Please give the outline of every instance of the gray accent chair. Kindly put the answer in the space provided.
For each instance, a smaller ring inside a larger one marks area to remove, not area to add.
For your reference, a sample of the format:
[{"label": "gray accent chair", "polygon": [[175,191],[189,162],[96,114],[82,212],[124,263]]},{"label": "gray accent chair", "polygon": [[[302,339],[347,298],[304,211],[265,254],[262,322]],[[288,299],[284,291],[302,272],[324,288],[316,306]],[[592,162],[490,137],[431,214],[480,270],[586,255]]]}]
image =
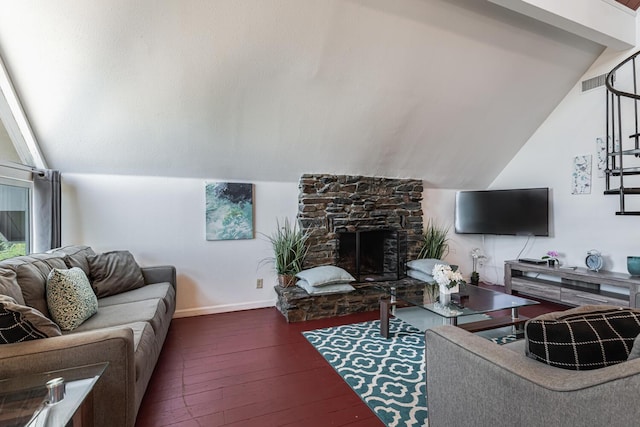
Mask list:
[{"label": "gray accent chair", "polygon": [[638,425],[640,418],[640,407],[638,401],[640,394],[640,358],[600,369],[585,371],[573,371],[552,367],[525,356],[523,340],[501,346],[454,326],[439,326],[425,332],[426,384],[429,427],[456,427],[460,426],[497,427],[602,426],[612,427]]}]

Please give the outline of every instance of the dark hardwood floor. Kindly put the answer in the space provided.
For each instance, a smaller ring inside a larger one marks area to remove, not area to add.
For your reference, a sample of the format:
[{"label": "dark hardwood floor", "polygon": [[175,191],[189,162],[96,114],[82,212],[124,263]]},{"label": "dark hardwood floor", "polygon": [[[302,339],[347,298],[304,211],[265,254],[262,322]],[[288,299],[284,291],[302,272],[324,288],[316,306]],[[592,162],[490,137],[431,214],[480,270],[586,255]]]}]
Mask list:
[{"label": "dark hardwood floor", "polygon": [[[177,319],[173,320],[162,352],[138,414],[136,427],[161,426],[209,427],[226,426],[303,426],[307,427],[344,426],[355,427],[384,426],[379,420],[301,334],[302,331],[363,321],[378,319],[378,311],[329,319],[289,324],[275,308],[253,310]],[[542,313],[567,308],[556,304],[545,303],[521,309],[522,315],[531,317]]]}]

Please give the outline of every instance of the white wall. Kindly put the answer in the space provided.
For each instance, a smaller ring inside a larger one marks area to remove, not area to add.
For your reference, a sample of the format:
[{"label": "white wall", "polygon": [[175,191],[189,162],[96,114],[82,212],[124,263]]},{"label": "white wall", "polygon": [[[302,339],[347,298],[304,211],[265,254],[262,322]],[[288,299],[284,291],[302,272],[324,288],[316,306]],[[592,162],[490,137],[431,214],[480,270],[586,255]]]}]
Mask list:
[{"label": "white wall", "polygon": [[[459,264],[466,276],[472,271],[470,252],[473,247],[481,247],[489,258],[479,270],[482,280],[503,285],[504,261],[521,257],[541,258],[549,249],[560,252],[561,264],[568,266],[583,266],[587,252],[593,248],[601,251],[605,260],[604,269],[626,273],[626,255],[640,255],[640,216],[615,216],[619,209],[617,196],[604,196],[605,180],[597,174],[596,138],[605,136],[605,88],[601,87],[584,93],[581,92],[581,81],[608,72],[634,51],[616,52],[608,48],[595,62],[489,187],[494,189],[509,188],[545,187],[551,188],[550,226],[552,234],[548,237],[476,236],[450,234],[452,251],[446,259],[450,262]],[[432,216],[442,223],[453,223],[454,190],[432,190],[426,189],[423,205],[425,219]],[[575,155],[592,154],[592,189],[589,195],[571,195],[572,162]],[[627,210],[640,210],[640,196],[627,197]],[[629,89],[628,74],[620,72],[616,82],[624,84],[625,91]],[[632,132],[624,130],[624,138]]]},{"label": "white wall", "polygon": [[[293,220],[297,211],[297,183],[255,182],[254,209],[256,238],[251,240],[225,241],[205,241],[205,180],[196,179],[78,174],[63,174],[63,244],[88,244],[98,252],[126,249],[132,252],[139,264],[143,266],[171,264],[176,266],[178,274],[177,317],[271,306],[275,303],[275,275],[270,265],[259,265],[261,260],[271,256],[270,246],[259,233],[269,234],[274,230],[276,218],[288,217]],[[257,278],[264,278],[264,289],[256,289]]]},{"label": "white wall", "polygon": [[[619,210],[617,196],[604,196],[605,179],[598,174],[595,138],[605,137],[605,87],[582,93],[578,82],[492,184],[489,188],[551,187],[551,236],[533,238],[527,242],[527,237],[486,237],[485,249],[492,256],[487,268],[497,272],[502,280],[503,261],[521,256],[539,258],[549,250],[558,250],[561,255],[561,264],[583,266],[587,251],[593,248],[601,251],[605,259],[605,270],[626,272],[626,256],[640,254],[640,216],[618,216],[614,213]],[[592,189],[589,195],[571,195],[571,178],[573,156],[592,154]],[[579,81],[608,72],[633,52],[621,52],[606,50]],[[630,196],[627,208],[636,209],[640,206],[640,196]],[[626,79],[621,72],[618,79]]]}]

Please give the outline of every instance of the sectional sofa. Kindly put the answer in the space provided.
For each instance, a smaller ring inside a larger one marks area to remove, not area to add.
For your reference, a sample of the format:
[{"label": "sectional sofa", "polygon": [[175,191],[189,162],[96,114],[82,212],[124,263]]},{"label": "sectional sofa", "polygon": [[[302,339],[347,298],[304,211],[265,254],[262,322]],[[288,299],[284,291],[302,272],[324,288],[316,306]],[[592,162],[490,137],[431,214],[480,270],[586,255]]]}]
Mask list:
[{"label": "sectional sofa", "polygon": [[[134,426],[139,407],[159,356],[175,310],[176,298],[176,272],[174,266],[139,267],[129,252],[119,251],[96,254],[89,246],[69,246],[44,253],[18,257],[0,262],[0,300],[5,301],[3,314],[12,313],[15,318],[37,318],[28,322],[37,332],[19,342],[0,344],[0,378],[12,378],[35,373],[74,367],[108,361],[108,367],[93,390],[94,426]],[[97,312],[70,330],[57,330],[57,325],[46,324],[51,318],[51,295],[47,294],[48,279],[52,270],[61,271],[72,268],[81,269],[90,281],[97,298]]]}]

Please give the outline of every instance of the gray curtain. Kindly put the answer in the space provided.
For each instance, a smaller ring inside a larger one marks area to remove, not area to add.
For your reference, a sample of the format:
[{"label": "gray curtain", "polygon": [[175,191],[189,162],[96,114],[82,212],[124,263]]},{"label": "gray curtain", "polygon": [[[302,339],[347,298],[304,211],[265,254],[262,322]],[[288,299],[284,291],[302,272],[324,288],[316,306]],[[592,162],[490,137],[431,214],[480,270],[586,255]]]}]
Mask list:
[{"label": "gray curtain", "polygon": [[61,246],[61,191],[60,172],[56,170],[36,170],[34,173],[34,207],[34,220],[35,246],[31,252],[42,252]]}]

